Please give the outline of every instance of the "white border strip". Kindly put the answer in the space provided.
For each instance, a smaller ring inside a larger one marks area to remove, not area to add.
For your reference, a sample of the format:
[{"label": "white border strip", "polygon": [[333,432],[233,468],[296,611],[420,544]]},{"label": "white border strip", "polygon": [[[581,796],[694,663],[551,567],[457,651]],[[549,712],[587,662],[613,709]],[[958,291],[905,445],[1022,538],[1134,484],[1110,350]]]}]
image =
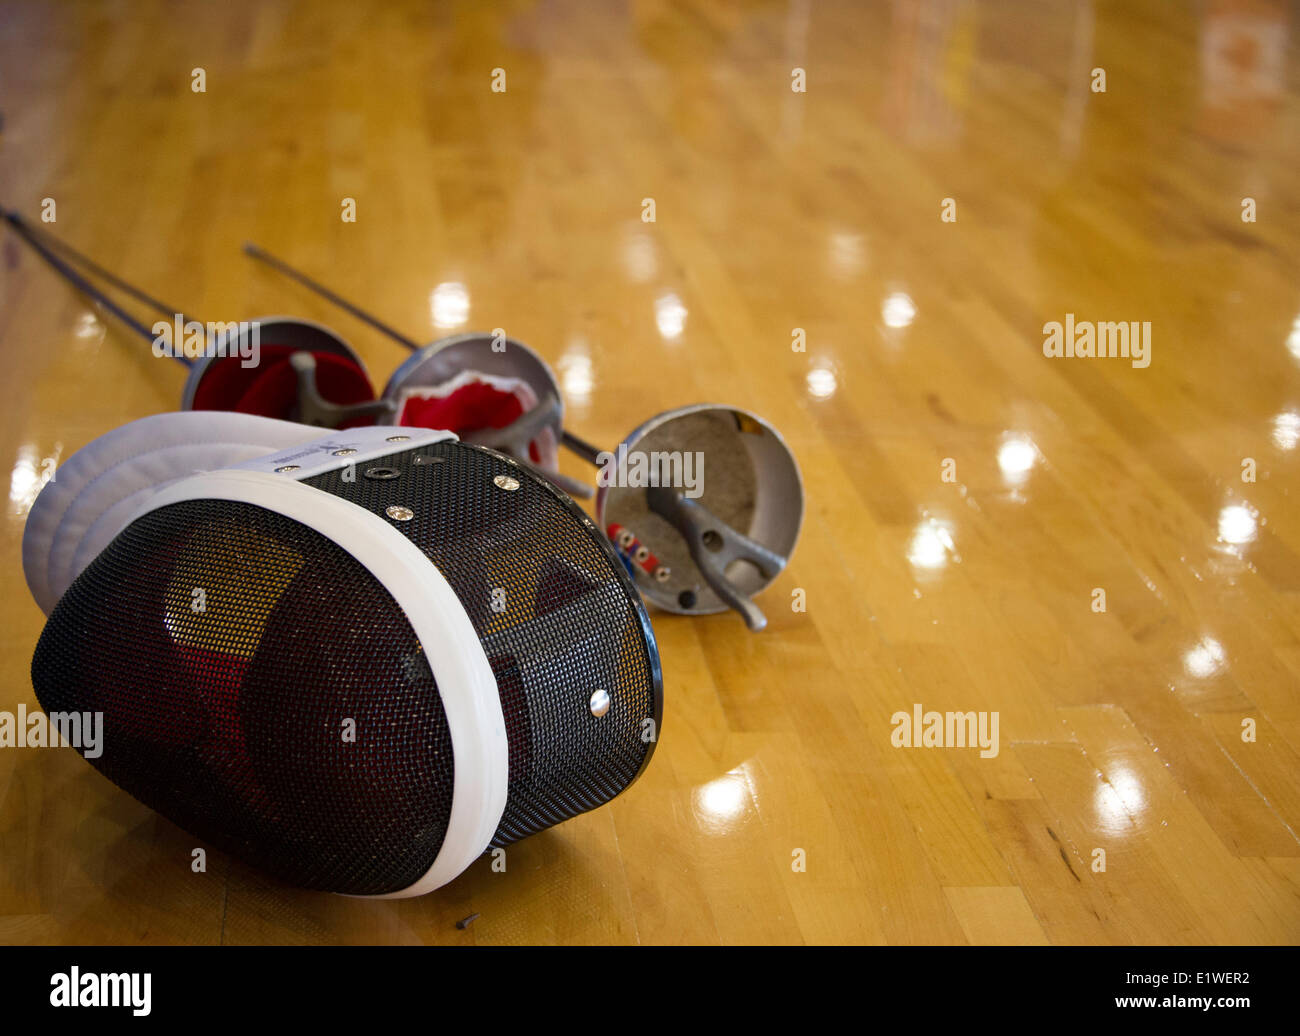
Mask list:
[{"label": "white border strip", "polygon": [[496,680],[481,643],[460,600],[437,568],[413,543],[384,519],[354,504],[281,475],[229,469],[189,477],[165,488],[146,502],[127,524],[158,508],[194,499],[217,499],[249,503],[293,519],[325,536],[365,566],[394,598],[416,632],[438,686],[451,735],[454,758],[454,780],[451,812],[444,841],[429,871],[408,888],[392,893],[357,898],[403,898],[425,894],[456,878],[486,850],[505,810],[508,787],[508,743]]},{"label": "white border strip", "polygon": [[[281,467],[292,465],[294,470],[281,474],[297,481],[387,455],[456,438],[451,431],[389,426],[361,427],[339,431],[321,430],[321,438],[232,465],[234,469],[272,473]],[[338,456],[338,451],[353,451],[345,456]]]}]

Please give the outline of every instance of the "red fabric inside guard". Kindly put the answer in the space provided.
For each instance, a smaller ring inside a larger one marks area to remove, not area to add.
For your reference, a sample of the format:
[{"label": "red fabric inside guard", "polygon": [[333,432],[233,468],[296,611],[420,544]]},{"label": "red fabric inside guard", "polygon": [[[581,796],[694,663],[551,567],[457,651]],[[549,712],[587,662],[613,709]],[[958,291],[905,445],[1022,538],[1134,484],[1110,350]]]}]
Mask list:
[{"label": "red fabric inside guard", "polygon": [[[260,364],[246,369],[239,357],[222,357],[212,360],[202,375],[196,389],[192,408],[196,410],[224,410],[289,420],[297,400],[296,374],[289,363],[289,356],[297,350],[291,347],[270,345],[261,347]],[[323,398],[337,404],[344,405],[374,400],[374,392],[365,371],[348,357],[332,353],[312,351],[316,364],[317,388]],[[373,418],[364,418],[344,423],[343,427],[373,424]]]},{"label": "red fabric inside guard", "polygon": [[430,398],[408,398],[403,406],[399,423],[408,426],[452,431],[459,435],[486,428],[503,428],[523,414],[523,406],[516,396],[481,382],[473,382],[463,386],[444,397]]}]

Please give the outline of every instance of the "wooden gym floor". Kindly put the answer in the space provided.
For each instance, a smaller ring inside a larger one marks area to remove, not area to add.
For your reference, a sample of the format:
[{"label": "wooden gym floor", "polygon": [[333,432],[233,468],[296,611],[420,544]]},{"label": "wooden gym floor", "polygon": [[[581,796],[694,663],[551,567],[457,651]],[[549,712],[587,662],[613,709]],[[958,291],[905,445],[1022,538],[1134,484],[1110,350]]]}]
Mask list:
[{"label": "wooden gym floor", "polygon": [[[405,353],[239,253],[246,239],[282,254],[419,339],[498,325],[542,352],[560,372],[573,430],[607,445],[659,410],[703,400],[741,404],[774,422],[798,454],[808,501],[794,562],[761,600],[771,627],[751,636],[735,616],[654,619],[666,671],[664,739],[646,776],[615,803],[511,848],[504,875],[482,860],[453,885],[418,900],[375,902],[291,891],[214,852],[205,875],[190,872],[192,838],[114,788],[70,751],[0,750],[0,941],[11,943],[1295,943],[1300,935],[1300,424],[1300,85],[1295,8],[1265,0],[861,3],[635,0],[613,4],[501,3],[0,4],[0,202],[35,220],[54,198],[57,234],[173,304],[214,320],[287,312],[328,322],[356,345],[380,385]],[[127,420],[178,407],[183,372],[101,317],[7,233],[0,279],[0,451],[10,484],[0,539],[0,708],[35,707],[27,668],[43,620],[21,577],[20,535],[45,465]],[[1045,323],[1150,321],[1151,363],[1044,356]],[[997,713],[1000,749],[894,747],[894,714],[922,710]]]}]

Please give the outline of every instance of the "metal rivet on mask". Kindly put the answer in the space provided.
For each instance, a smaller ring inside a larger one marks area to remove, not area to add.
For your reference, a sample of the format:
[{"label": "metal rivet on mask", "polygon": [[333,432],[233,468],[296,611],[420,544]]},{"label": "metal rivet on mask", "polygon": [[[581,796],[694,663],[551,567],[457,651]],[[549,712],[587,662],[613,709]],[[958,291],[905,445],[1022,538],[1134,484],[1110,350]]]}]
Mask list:
[{"label": "metal rivet on mask", "polygon": [[291,464],[278,467],[274,470],[278,473],[282,473],[299,470],[300,466]]},{"label": "metal rivet on mask", "polygon": [[384,467],[365,469],[364,475],[367,479],[378,480],[389,480],[398,478],[401,473],[398,469]]},{"label": "metal rivet on mask", "polygon": [[607,691],[598,688],[592,695],[589,702],[589,707],[592,714],[597,717],[601,717],[607,713],[610,707],[611,699]]},{"label": "metal rivet on mask", "polygon": [[358,450],[351,448],[345,448],[333,451],[333,456],[349,456],[355,454]]},{"label": "metal rivet on mask", "polygon": [[671,576],[671,570],[667,567],[661,565],[655,568],[652,574],[656,582],[663,583],[667,582]]},{"label": "metal rivet on mask", "polygon": [[493,478],[494,484],[499,488],[506,491],[516,491],[520,486],[520,482],[512,476],[504,474],[499,474]]},{"label": "metal rivet on mask", "polygon": [[410,436],[405,435],[396,435],[387,437],[386,441],[391,442],[398,442],[409,441]]},{"label": "metal rivet on mask", "polygon": [[409,521],[414,517],[414,513],[410,508],[400,505],[391,505],[385,509],[387,516],[397,521]]}]

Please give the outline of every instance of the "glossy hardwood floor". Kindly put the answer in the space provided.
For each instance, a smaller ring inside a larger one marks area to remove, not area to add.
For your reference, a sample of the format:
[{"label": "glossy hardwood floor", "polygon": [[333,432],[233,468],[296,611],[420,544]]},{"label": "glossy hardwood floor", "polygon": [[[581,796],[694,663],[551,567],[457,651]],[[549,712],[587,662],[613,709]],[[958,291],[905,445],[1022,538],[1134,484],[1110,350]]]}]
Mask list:
[{"label": "glossy hardwood floor", "polygon": [[[1268,0],[852,3],[764,0],[407,4],[242,2],[0,5],[0,202],[38,221],[43,198],[57,202],[56,233],[172,303],[213,320],[286,312],[327,322],[354,343],[380,384],[405,353],[239,252],[252,239],[365,303],[416,339],[500,325],[557,367],[575,431],[610,445],[650,414],[694,401],[734,402],[780,428],[802,464],[808,512],[793,563],[761,601],[771,626],[751,636],[737,617],[654,617],[666,673],[664,738],[648,773],[615,803],[512,847],[504,875],[482,860],[451,886],[417,900],[376,902],[296,892],[214,852],[205,875],[190,872],[192,838],[117,790],[70,751],[0,749],[0,941],[8,943],[1294,943],[1300,940],[1300,327],[1300,86],[1295,9]],[[178,406],[183,372],[96,312],[7,233],[0,279],[0,460],[10,479],[0,550],[0,709],[36,706],[27,667],[43,621],[22,580],[20,532],[49,460],[128,420]],[[1044,356],[1046,323],[1150,321],[1150,361]],[[922,710],[997,713],[1000,749],[894,747],[895,713]]]}]

